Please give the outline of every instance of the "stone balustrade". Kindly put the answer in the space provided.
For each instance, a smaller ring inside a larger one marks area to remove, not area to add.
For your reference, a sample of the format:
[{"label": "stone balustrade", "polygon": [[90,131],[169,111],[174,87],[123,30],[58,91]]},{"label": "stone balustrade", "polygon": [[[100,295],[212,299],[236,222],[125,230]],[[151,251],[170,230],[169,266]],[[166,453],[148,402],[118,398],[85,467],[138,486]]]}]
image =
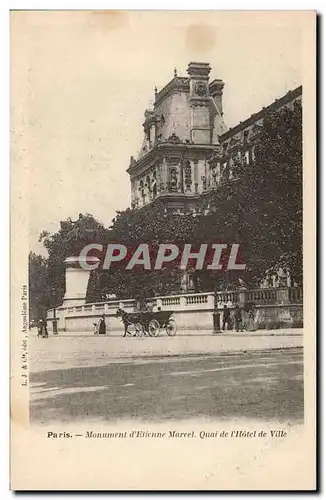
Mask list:
[{"label": "stone balustrade", "polygon": [[[151,304],[154,312],[168,310],[174,311],[174,316],[179,328],[202,331],[212,328],[212,314],[215,306],[222,313],[223,308],[226,304],[232,311],[237,303],[240,307],[249,302],[254,303],[255,320],[258,327],[267,328],[277,328],[283,326],[302,326],[303,322],[302,310],[303,294],[301,288],[274,288],[270,289],[246,290],[213,292],[190,294],[184,294],[150,298],[146,301]],[[122,330],[121,319],[116,317],[117,308],[121,308],[128,312],[135,311],[135,302],[132,298],[128,300],[111,300],[103,302],[65,307],[60,307],[56,310],[59,331],[90,331],[101,315],[105,314],[108,330]],[[52,310],[49,310],[48,317],[49,327],[51,331]],[[243,312],[244,318],[247,313]]]}]

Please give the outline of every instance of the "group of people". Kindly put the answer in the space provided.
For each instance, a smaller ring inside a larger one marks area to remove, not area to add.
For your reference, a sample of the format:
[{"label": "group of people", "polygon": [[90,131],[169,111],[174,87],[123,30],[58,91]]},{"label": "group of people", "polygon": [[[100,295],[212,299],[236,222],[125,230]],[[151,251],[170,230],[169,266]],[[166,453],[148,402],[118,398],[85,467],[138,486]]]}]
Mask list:
[{"label": "group of people", "polygon": [[[222,330],[231,330],[233,327],[233,322],[236,332],[243,331],[245,327],[243,320],[242,313],[239,305],[236,304],[234,314],[232,319],[231,312],[227,305],[224,305],[223,311]],[[256,329],[254,323],[254,311],[252,307],[248,311],[248,321],[246,327],[246,331],[253,331]]]}]

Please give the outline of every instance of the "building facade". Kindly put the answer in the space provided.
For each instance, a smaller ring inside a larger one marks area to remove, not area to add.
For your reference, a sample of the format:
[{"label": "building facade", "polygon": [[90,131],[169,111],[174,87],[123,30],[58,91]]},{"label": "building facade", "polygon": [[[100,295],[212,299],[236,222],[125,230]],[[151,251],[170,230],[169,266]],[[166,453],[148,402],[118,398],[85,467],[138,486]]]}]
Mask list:
[{"label": "building facade", "polygon": [[201,62],[191,62],[188,66],[188,77],[179,77],[175,70],[173,79],[159,92],[155,88],[155,100],[152,109],[145,110],[145,119],[143,124],[144,138],[137,158],[131,157],[128,172],[131,184],[131,206],[136,210],[159,200],[163,201],[167,210],[176,213],[187,213],[195,210],[199,198],[212,189],[218,188],[224,177],[232,178],[232,168],[236,161],[244,167],[254,159],[255,144],[261,131],[264,118],[267,112],[277,110],[285,106],[292,107],[302,98],[302,86],[298,87],[231,129],[227,129],[223,116],[223,92],[224,82],[218,78],[210,82],[210,64]]}]

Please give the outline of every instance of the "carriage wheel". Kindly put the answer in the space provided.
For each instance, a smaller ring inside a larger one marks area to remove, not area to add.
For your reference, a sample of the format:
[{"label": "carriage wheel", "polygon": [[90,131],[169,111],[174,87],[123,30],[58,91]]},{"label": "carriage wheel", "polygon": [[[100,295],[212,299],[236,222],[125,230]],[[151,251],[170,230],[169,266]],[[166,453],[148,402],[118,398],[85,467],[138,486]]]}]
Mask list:
[{"label": "carriage wheel", "polygon": [[172,319],[170,319],[166,325],[166,331],[168,336],[172,336],[176,335],[177,330],[177,326],[175,321]]},{"label": "carriage wheel", "polygon": [[160,330],[160,326],[159,322],[155,319],[152,319],[149,323],[148,328],[148,332],[151,337],[155,337],[158,336]]}]

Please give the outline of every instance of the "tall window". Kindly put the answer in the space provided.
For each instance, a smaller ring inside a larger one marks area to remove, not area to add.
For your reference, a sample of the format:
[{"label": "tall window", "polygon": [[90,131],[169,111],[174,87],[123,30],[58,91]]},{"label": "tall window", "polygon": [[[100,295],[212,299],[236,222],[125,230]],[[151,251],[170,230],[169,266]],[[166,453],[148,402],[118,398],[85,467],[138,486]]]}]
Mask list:
[{"label": "tall window", "polygon": [[178,177],[177,173],[177,169],[173,167],[173,168],[170,169],[170,190],[171,192],[175,192],[177,191]]},{"label": "tall window", "polygon": [[151,197],[151,182],[150,177],[148,174],[146,177],[146,186],[148,194],[149,200]]},{"label": "tall window", "polygon": [[246,165],[249,165],[250,159],[249,150],[247,150],[246,152],[245,150],[244,157],[244,161]]},{"label": "tall window", "polygon": [[157,195],[157,183],[156,174],[156,170],[154,170],[152,176],[153,180],[152,185],[152,195],[153,199],[155,199]]},{"label": "tall window", "polygon": [[140,195],[142,200],[143,204],[145,203],[145,200],[146,196],[145,198],[144,184],[142,179],[139,184]]}]

